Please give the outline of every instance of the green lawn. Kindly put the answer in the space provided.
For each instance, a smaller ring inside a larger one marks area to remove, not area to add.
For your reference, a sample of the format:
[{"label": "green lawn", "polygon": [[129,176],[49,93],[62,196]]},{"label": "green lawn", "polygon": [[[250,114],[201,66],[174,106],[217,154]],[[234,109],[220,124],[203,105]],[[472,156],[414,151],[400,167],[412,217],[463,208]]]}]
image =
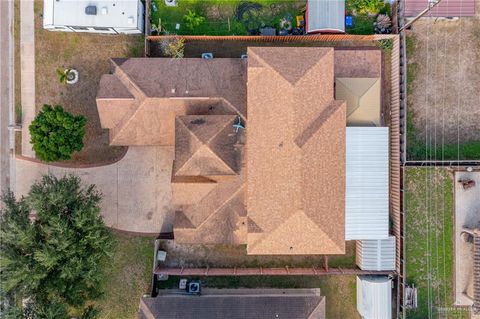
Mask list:
[{"label": "green lawn", "polygon": [[[326,318],[346,318],[351,319],[360,318],[356,308],[356,276],[318,276],[314,277],[308,276],[248,276],[226,277],[201,277],[202,287],[227,288],[321,288],[321,295],[326,296]],[[174,277],[170,276],[167,282],[162,282],[161,288],[178,288],[178,282],[181,277]]]},{"label": "green lawn", "polygon": [[428,318],[431,313],[435,319],[439,316],[438,307],[447,309],[449,318],[464,318],[467,312],[453,308],[453,282],[454,278],[453,269],[453,233],[454,211],[453,181],[451,173],[441,168],[406,168],[405,185],[405,248],[406,276],[408,284],[414,284],[418,289],[418,309],[407,311],[407,318]]},{"label": "green lawn", "polygon": [[114,237],[117,243],[113,258],[110,263],[106,265],[107,272],[105,284],[105,294],[95,303],[103,310],[99,318],[106,319],[124,319],[137,318],[137,312],[140,299],[144,294],[149,293],[152,271],[154,244],[154,238],[130,236],[116,233]]},{"label": "green lawn", "polygon": [[[295,16],[301,14],[301,10],[305,7],[305,1],[287,0],[257,0],[249,2],[250,6],[244,10],[239,20],[236,16],[238,6],[246,1],[236,0],[184,0],[178,1],[176,7],[166,7],[164,0],[153,0],[157,8],[157,12],[152,10],[151,23],[157,25],[161,25],[163,30],[165,30],[169,33],[203,35],[245,35],[249,33],[248,30],[253,30],[263,26],[273,26],[278,28],[281,20],[286,17],[295,27]],[[187,28],[184,18],[188,10],[192,10],[197,14],[202,16],[206,19],[202,24],[192,30]],[[180,23],[180,28],[176,30],[176,23]]]}]

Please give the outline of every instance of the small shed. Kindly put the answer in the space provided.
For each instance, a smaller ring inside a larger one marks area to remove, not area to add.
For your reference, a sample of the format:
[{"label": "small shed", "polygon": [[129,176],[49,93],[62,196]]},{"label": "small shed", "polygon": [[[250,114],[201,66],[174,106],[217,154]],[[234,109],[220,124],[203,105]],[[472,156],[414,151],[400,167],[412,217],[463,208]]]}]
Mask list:
[{"label": "small shed", "polygon": [[347,103],[347,125],[358,126],[380,126],[381,122],[381,83],[380,78],[336,78],[335,85],[335,95],[337,100],[345,100]]},{"label": "small shed", "polygon": [[376,240],[358,240],[356,243],[356,263],[360,269],[364,270],[379,271],[391,271],[395,270],[395,236],[389,236],[388,239]]},{"label": "small shed", "polygon": [[388,239],[389,233],[389,127],[346,127],[346,190],[345,213],[345,240],[369,240]]},{"label": "small shed", "polygon": [[306,17],[306,33],[345,33],[345,0],[307,0]]},{"label": "small shed", "polygon": [[392,319],[392,280],[386,276],[357,276],[357,309],[362,318],[367,319]]}]

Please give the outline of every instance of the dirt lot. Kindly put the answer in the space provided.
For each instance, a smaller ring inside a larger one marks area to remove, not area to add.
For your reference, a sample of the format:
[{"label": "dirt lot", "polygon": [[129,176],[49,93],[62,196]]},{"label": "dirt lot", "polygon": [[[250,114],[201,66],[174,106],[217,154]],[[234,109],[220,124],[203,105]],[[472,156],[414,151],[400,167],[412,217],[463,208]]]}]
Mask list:
[{"label": "dirt lot", "polygon": [[[43,1],[36,0],[35,5],[35,20],[36,68],[36,101],[37,111],[45,104],[61,104],[67,111],[77,114],[82,114],[87,117],[87,123],[84,150],[73,155],[72,163],[90,164],[95,163],[113,162],[124,154],[126,148],[120,147],[109,147],[108,142],[108,131],[101,128],[95,101],[98,84],[101,75],[110,71],[109,57],[143,56],[143,36],[102,35],[45,31],[42,26]],[[72,67],[79,71],[80,77],[79,83],[72,85],[64,85],[59,83],[56,70],[61,67]]]},{"label": "dirt lot", "polygon": [[[225,246],[217,245],[213,246],[205,245],[186,245],[178,244],[173,241],[166,241],[161,243],[161,249],[167,251],[167,258],[165,265],[171,267],[261,267],[282,267],[286,266],[295,267],[323,267],[324,263],[324,256],[272,256],[264,255],[258,256],[246,255],[246,246]],[[355,268],[355,241],[350,241],[346,243],[346,254],[337,256],[329,256],[329,267]]]},{"label": "dirt lot", "polygon": [[478,92],[480,91],[480,17],[474,18],[463,18],[456,20],[425,18],[416,22],[409,34],[413,39],[408,57],[412,72],[408,72],[410,79],[415,78],[410,85],[408,98],[409,112],[413,112],[413,125],[416,137],[425,144],[425,137],[430,145],[441,144],[443,137],[445,144],[457,144],[457,137],[460,143],[480,141],[480,113]]}]

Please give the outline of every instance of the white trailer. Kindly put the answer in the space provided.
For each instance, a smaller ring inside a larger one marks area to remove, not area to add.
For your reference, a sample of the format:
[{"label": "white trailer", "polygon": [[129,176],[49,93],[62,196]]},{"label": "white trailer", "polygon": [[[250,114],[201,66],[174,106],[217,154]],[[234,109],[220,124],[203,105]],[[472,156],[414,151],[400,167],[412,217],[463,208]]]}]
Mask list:
[{"label": "white trailer", "polygon": [[78,32],[112,34],[142,34],[144,31],[144,20],[145,7],[142,0],[44,0],[43,27],[48,30],[53,31]]}]

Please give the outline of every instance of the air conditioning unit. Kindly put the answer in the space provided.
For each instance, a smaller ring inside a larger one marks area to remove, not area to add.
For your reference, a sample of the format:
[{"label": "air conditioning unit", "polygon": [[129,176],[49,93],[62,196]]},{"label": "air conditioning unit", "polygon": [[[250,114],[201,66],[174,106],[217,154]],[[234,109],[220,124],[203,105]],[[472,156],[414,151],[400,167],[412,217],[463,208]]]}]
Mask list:
[{"label": "air conditioning unit", "polygon": [[97,7],[92,5],[85,7],[85,14],[88,15],[96,15],[97,13]]}]

